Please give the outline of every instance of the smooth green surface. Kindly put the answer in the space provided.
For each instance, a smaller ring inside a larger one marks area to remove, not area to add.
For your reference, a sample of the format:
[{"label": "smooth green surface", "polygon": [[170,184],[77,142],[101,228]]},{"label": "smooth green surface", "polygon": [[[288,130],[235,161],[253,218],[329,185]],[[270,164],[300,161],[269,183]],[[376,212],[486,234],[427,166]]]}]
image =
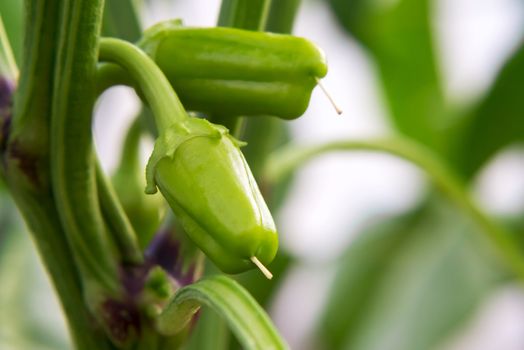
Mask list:
[{"label": "smooth green surface", "polygon": [[219,349],[229,349],[228,345],[231,339],[231,335],[226,322],[215,312],[211,309],[204,306],[199,311],[198,320],[192,331],[187,343],[183,348],[184,350]]},{"label": "smooth green surface", "polygon": [[222,0],[221,5],[218,22],[217,25],[223,27],[230,27],[249,30],[260,31],[264,29],[271,0]]},{"label": "smooth green surface", "polygon": [[449,156],[452,160],[453,164],[464,177],[470,178],[476,174],[482,166],[486,164],[497,152],[508,146],[524,142],[524,124],[523,120],[524,102],[521,92],[524,88],[524,46],[522,44],[502,68],[492,86],[477,106],[460,121],[453,139],[454,143]]},{"label": "smooth green surface", "polygon": [[[70,340],[66,338],[66,330],[63,318],[48,280],[32,245],[28,233],[23,230],[17,214],[11,209],[11,224],[2,226],[0,235],[7,235],[0,249],[0,275],[2,279],[2,286],[0,290],[0,322],[2,326],[0,330],[0,349],[64,350],[71,348]],[[2,196],[2,203],[11,202]]]},{"label": "smooth green surface", "polygon": [[4,79],[8,79],[14,82],[18,77],[18,70],[13,53],[10,42],[5,29],[2,18],[0,12],[0,77]]},{"label": "smooth green surface", "polygon": [[158,320],[158,327],[161,333],[168,334],[175,334],[190,321],[195,312],[203,305],[209,306],[224,319],[245,350],[259,349],[263,350],[278,349],[287,349],[287,346],[274,327],[266,313],[240,285],[226,276],[214,276],[202,280],[179,290],[160,316]]},{"label": "smooth green surface", "polygon": [[[49,129],[54,78],[54,62],[56,58],[59,29],[62,25],[60,18],[61,10],[66,10],[62,2],[51,0],[25,2],[25,45],[20,74],[19,85],[9,137],[4,156],[5,163],[1,170],[5,175],[5,182],[26,222],[48,273],[51,277],[67,319],[74,344],[79,349],[108,349],[108,341],[93,324],[93,319],[85,306],[84,300],[85,296],[76,259],[73,256],[65,233],[61,225],[57,208],[52,195],[49,165],[50,146],[49,141]],[[93,1],[92,6],[98,5]]]},{"label": "smooth green surface", "polygon": [[187,109],[228,116],[268,114],[287,119],[299,118],[307,107],[312,90],[316,83],[316,78],[322,78],[328,72],[323,53],[314,45],[305,39],[292,36],[248,31],[230,28],[186,28],[172,22],[164,22],[150,29],[140,43],[141,47],[152,57],[169,79]]},{"label": "smooth green surface", "polygon": [[271,215],[236,141],[228,135],[226,130],[204,120],[192,118],[159,138],[148,164],[147,173],[150,174],[148,188],[154,190],[153,176],[157,186],[172,208],[188,234],[192,239],[220,269],[227,273],[236,273],[255,267],[249,259],[256,256],[263,264],[269,264],[275,256],[278,244],[277,232]]},{"label": "smooth green surface", "polygon": [[105,220],[122,257],[122,262],[130,264],[139,264],[144,262],[142,252],[139,246],[137,234],[134,229],[122,206],[112,185],[103,172],[100,164],[96,164],[96,177],[98,193],[100,200],[101,209]]},{"label": "smooth green surface", "polygon": [[15,59],[19,65],[22,61],[23,45],[24,27],[24,22],[25,20],[24,15],[27,8],[24,8],[24,1],[20,0],[4,0],[0,2],[0,14],[4,22],[6,33],[13,51]]},{"label": "smooth green surface", "polygon": [[[401,219],[387,221],[386,223],[360,233],[359,237],[352,241],[342,256],[335,261],[337,265],[336,276],[331,285],[326,307],[317,322],[317,342],[330,349],[340,349],[347,340],[353,337],[358,333],[360,323],[374,302],[373,296],[379,292],[381,278],[387,274],[387,267],[404,244],[408,242],[413,235],[409,227],[416,222],[415,218],[406,217]],[[343,314],[339,310],[344,310]]]},{"label": "smooth green surface", "polygon": [[384,96],[390,112],[390,118],[395,128],[403,134],[412,138],[439,152],[443,149],[447,137],[442,131],[450,123],[442,91],[439,73],[440,69],[437,64],[433,30],[431,21],[433,0],[400,0],[391,2],[367,0],[330,0],[334,15],[342,25],[367,51],[376,64],[384,91]]},{"label": "smooth green surface", "polygon": [[326,310],[323,317],[319,319],[320,341],[327,349],[378,350],[378,349],[405,350],[434,349],[443,344],[457,329],[471,319],[476,309],[506,276],[489,252],[477,232],[474,224],[439,198],[434,195],[424,210],[417,212],[406,220],[394,222],[389,221],[379,227],[363,233],[349,248],[339,263]]},{"label": "smooth green surface", "polygon": [[277,33],[292,33],[294,23],[302,0],[273,0],[271,4],[266,25],[266,31]]},{"label": "smooth green surface", "polygon": [[[245,29],[255,31],[263,31],[267,20],[269,7],[272,2],[271,0],[223,0],[221,3],[219,17],[217,22],[217,26]],[[211,114],[208,119],[215,123],[223,125],[229,129],[231,134],[236,137],[240,137],[245,126],[246,120],[239,116],[226,115],[222,114]]]},{"label": "smooth green surface", "polygon": [[103,297],[119,293],[117,261],[107,231],[98,202],[91,125],[93,108],[95,100],[95,82],[94,77],[97,59],[97,49],[103,1],[75,1],[70,3],[65,3],[61,9],[63,21],[60,28],[55,71],[54,76],[50,140],[51,146],[50,157],[53,191],[61,221],[77,262],[82,273],[84,288],[89,289],[91,307],[96,308]]},{"label": "smooth green surface", "polygon": [[102,29],[102,36],[115,37],[128,41],[133,42],[140,38],[142,31],[139,17],[136,10],[136,5],[134,1],[130,0],[105,0]]},{"label": "smooth green surface", "polygon": [[400,138],[390,138],[392,139],[336,141],[318,145],[301,147],[292,145],[282,149],[272,155],[267,168],[267,178],[273,181],[277,181],[307,162],[321,154],[337,151],[376,151],[388,153],[404,159],[420,167],[431,179],[436,186],[440,190],[461,210],[468,216],[482,229],[477,231],[490,240],[492,247],[497,251],[499,256],[513,272],[517,276],[524,281],[524,257],[513,236],[501,225],[482,211],[472,199],[463,185],[458,179],[436,156],[433,152],[421,145],[409,140]]},{"label": "smooth green surface", "polygon": [[179,122],[187,118],[187,114],[180,101],[162,72],[151,60],[148,56],[137,47],[120,39],[104,38],[100,39],[99,54],[100,61],[111,62],[117,64],[129,74],[140,89],[153,112],[157,128],[160,131],[167,129],[173,124]]}]

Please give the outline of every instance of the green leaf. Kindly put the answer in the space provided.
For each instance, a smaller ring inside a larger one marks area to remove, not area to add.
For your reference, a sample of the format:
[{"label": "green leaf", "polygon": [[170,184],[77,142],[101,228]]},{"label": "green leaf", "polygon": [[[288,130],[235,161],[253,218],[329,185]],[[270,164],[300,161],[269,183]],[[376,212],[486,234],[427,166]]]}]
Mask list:
[{"label": "green leaf", "polygon": [[3,225],[0,232],[4,237],[1,242],[0,257],[0,274],[1,278],[0,299],[0,322],[2,326],[0,330],[0,349],[33,349],[38,350],[67,349],[72,346],[66,337],[67,331],[61,315],[58,320],[56,316],[61,314],[56,302],[50,304],[49,299],[55,297],[26,231],[23,231],[19,215],[13,212],[12,203],[4,198],[0,198],[2,209],[7,202],[12,216],[8,225]]},{"label": "green leaf", "polygon": [[432,349],[441,343],[468,319],[484,299],[506,276],[487,249],[485,243],[473,232],[475,228],[469,220],[452,209],[447,203],[433,200],[428,209],[415,216],[416,220],[408,224],[383,226],[381,230],[366,233],[351,245],[344,257],[333,286],[329,304],[322,320],[321,339],[332,349],[372,350],[376,349],[405,350]]},{"label": "green leaf", "polygon": [[205,307],[200,310],[198,321],[184,349],[187,350],[197,350],[206,349],[223,350],[230,349],[229,342],[231,337],[226,322],[218,315],[209,308]]},{"label": "green leaf", "polygon": [[134,42],[140,39],[142,32],[142,30],[135,3],[131,0],[106,0],[105,2],[103,18],[102,31],[103,36],[107,36],[116,37],[127,41]]},{"label": "green leaf", "polygon": [[[11,45],[6,33],[1,14],[0,12],[0,79],[7,80],[14,85],[18,76],[18,70],[12,50]],[[0,115],[1,118],[7,118],[3,115]],[[2,109],[2,114],[6,113]],[[0,108],[5,108],[5,105]],[[7,99],[4,96],[3,99]]]},{"label": "green leaf", "polygon": [[202,305],[207,305],[224,318],[239,341],[245,349],[286,349],[287,346],[274,327],[266,313],[242,287],[235,281],[225,276],[220,275],[206,278],[194,284],[179,289],[169,304],[160,315],[158,319],[158,330],[165,335],[172,335],[184,329],[193,316]]},{"label": "green leaf", "polygon": [[522,45],[503,67],[491,88],[483,100],[479,104],[457,127],[456,144],[451,149],[450,156],[456,168],[467,178],[472,176],[498,151],[504,147],[516,142],[524,142],[524,125],[523,120],[524,100],[521,95],[524,88],[524,45]]},{"label": "green leaf", "polygon": [[432,30],[430,20],[432,1],[424,0],[375,1],[363,0],[329,0],[335,16],[348,32],[352,35],[368,50],[378,67],[378,72],[382,80],[386,101],[389,107],[394,126],[402,133],[434,149],[440,150],[445,140],[439,130],[448,123],[445,117],[446,111],[435,56]]},{"label": "green leaf", "polygon": [[350,246],[346,253],[337,263],[339,267],[336,282],[332,287],[328,303],[324,314],[319,323],[319,336],[326,349],[340,349],[346,338],[351,337],[367,310],[373,302],[372,295],[377,290],[380,279],[387,265],[404,243],[410,241],[411,233],[407,228],[415,221],[415,217],[406,217],[392,221],[388,221],[360,235]]},{"label": "green leaf", "polygon": [[266,175],[269,180],[279,181],[287,174],[291,173],[306,162],[324,153],[335,151],[349,150],[354,151],[378,151],[388,153],[404,159],[421,168],[428,176],[439,190],[446,195],[451,202],[465,215],[472,219],[480,229],[476,231],[488,239],[494,249],[498,251],[499,257],[519,278],[524,279],[524,258],[515,238],[507,232],[505,228],[482,211],[468,193],[464,185],[436,155],[424,146],[408,139],[398,138],[363,140],[336,141],[310,146],[304,146],[290,145],[273,154],[266,169]]},{"label": "green leaf", "polygon": [[24,9],[24,2],[20,0],[2,0],[0,3],[0,13],[4,23],[8,39],[12,47],[16,62],[20,63],[21,59],[23,44]]}]

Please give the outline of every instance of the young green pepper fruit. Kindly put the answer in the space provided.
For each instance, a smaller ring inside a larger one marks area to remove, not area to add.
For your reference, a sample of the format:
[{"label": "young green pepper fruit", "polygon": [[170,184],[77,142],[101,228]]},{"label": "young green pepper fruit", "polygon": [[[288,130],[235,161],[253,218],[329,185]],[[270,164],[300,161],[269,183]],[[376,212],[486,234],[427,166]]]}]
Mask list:
[{"label": "young green pepper fruit", "polygon": [[147,30],[143,38],[138,44],[158,65],[171,83],[184,105],[185,109],[228,116],[271,115],[286,119],[294,119],[303,114],[308,105],[312,90],[316,85],[318,80],[327,74],[327,66],[323,52],[308,40],[295,36],[220,27],[210,28],[193,28],[183,27],[180,21],[174,20],[160,23]]},{"label": "young green pepper fruit", "polygon": [[229,134],[226,128],[198,118],[188,118],[165,129],[157,140],[146,169],[147,193],[155,193],[158,187],[189,236],[221,270],[227,273],[238,273],[255,267],[251,259],[256,258],[263,264],[269,264],[275,257],[278,245],[277,233],[272,217],[258,188],[245,159],[239,149],[240,143]]}]

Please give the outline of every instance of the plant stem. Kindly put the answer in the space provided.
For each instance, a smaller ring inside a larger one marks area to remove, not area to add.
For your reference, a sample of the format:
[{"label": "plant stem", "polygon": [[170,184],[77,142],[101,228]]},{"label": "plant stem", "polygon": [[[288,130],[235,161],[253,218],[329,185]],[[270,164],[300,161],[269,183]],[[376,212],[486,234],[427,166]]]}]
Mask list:
[{"label": "plant stem", "polygon": [[308,161],[324,153],[339,151],[375,151],[388,153],[409,161],[424,170],[438,188],[446,194],[449,198],[454,203],[481,228],[480,232],[484,233],[502,258],[518,277],[524,281],[524,257],[510,233],[500,226],[481,210],[467,192],[464,186],[444,164],[439,161],[433,153],[419,144],[406,139],[395,138],[393,139],[386,139],[354,141],[340,141],[312,146],[289,146],[273,154],[268,163],[266,170],[267,179],[274,182],[278,181],[298,168]]},{"label": "plant stem", "polygon": [[124,211],[120,202],[110,182],[105,175],[98,161],[96,167],[96,173],[97,187],[103,214],[121,254],[124,263],[136,265],[143,263],[144,259],[140,248],[138,242],[136,233]]},{"label": "plant stem", "polygon": [[5,175],[7,185],[31,232],[42,259],[57,291],[69,325],[73,340],[77,349],[109,349],[109,344],[105,336],[95,324],[84,303],[84,293],[75,259],[71,253],[65,234],[62,229],[51,189],[49,167],[49,125],[50,121],[53,79],[53,68],[55,59],[60,10],[63,5],[62,1],[54,0],[26,1],[25,7],[26,11],[25,45],[21,73],[12,120],[9,127],[5,127],[7,142],[2,152],[2,171]]},{"label": "plant stem", "polygon": [[106,61],[118,64],[128,72],[144,94],[145,98],[152,110],[158,130],[163,130],[167,129],[174,124],[182,121],[187,117],[187,113],[176,95],[167,79],[155,63],[142,51],[134,45],[118,39],[102,38],[100,44],[100,49],[99,56],[101,61]]},{"label": "plant stem", "polygon": [[114,256],[113,248],[100,209],[96,186],[95,157],[93,149],[91,128],[93,107],[95,99],[95,77],[97,58],[97,45],[100,28],[103,0],[66,1],[62,6],[62,20],[59,35],[60,39],[56,64],[51,132],[51,171],[54,194],[63,225],[73,252],[81,270],[84,283],[94,307],[99,303],[104,294],[116,296],[120,291],[118,270],[117,268],[118,258]]},{"label": "plant stem", "polygon": [[[218,26],[226,27],[230,27],[258,31],[263,31],[265,26],[271,0],[222,0],[218,22]],[[209,117],[212,122],[226,126],[234,136],[239,137],[244,127],[244,119],[238,116],[229,116],[213,115]]]},{"label": "plant stem", "polygon": [[270,32],[281,33],[291,33],[294,25],[296,15],[297,15],[301,0],[276,0],[272,1],[266,26],[266,30]]},{"label": "plant stem", "polygon": [[230,27],[258,31],[263,31],[266,24],[269,7],[272,0],[222,0],[219,17],[217,25],[224,27]]}]

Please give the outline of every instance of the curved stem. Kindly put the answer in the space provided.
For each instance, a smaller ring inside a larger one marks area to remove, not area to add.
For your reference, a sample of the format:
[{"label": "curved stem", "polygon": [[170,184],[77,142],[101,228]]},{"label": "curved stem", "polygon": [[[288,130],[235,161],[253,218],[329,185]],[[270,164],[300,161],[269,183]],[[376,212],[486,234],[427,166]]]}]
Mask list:
[{"label": "curved stem", "polygon": [[137,47],[123,40],[107,38],[102,38],[100,42],[99,50],[99,60],[115,63],[119,65],[127,71],[143,93],[147,102],[152,109],[158,130],[165,130],[175,123],[183,121],[188,115],[167,79],[155,63],[142,51]]},{"label": "curved stem", "polygon": [[96,96],[100,96],[103,92],[111,87],[121,85],[132,87],[138,90],[133,81],[127,73],[126,75],[126,71],[119,66],[115,64],[109,63],[100,64],[97,68],[96,77]]},{"label": "curved stem", "polygon": [[158,317],[158,327],[160,332],[167,335],[173,335],[183,330],[201,305],[207,305],[224,318],[244,349],[288,349],[286,345],[272,324],[268,316],[247,291],[231,278],[221,275],[216,275],[179,289],[169,304]]},{"label": "curved stem", "polygon": [[337,151],[375,151],[388,153],[409,161],[424,170],[438,188],[444,192],[463,212],[474,220],[511,269],[524,281],[524,257],[513,240],[511,234],[495,222],[478,207],[467,192],[464,186],[445,165],[440,162],[433,153],[417,143],[404,139],[392,138],[385,139],[354,141],[339,141],[313,146],[289,146],[273,154],[270,158],[265,173],[269,181],[278,181],[310,160],[322,154]]}]

